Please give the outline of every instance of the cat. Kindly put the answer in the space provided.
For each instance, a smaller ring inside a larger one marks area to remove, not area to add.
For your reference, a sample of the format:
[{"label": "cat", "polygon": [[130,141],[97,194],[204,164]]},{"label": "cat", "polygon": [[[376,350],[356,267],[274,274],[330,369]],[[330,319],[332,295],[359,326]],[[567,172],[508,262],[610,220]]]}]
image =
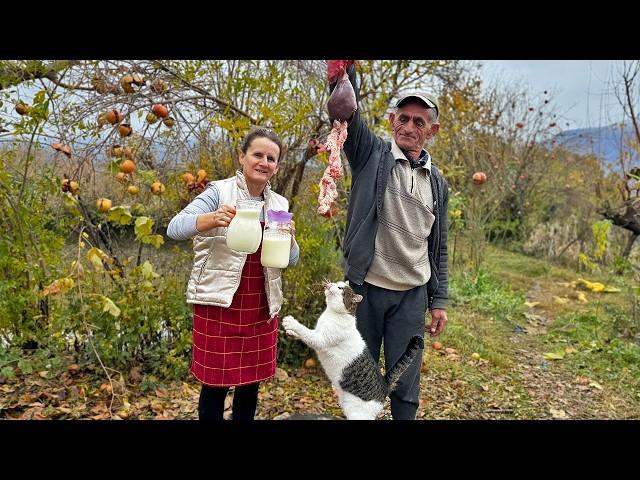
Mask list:
[{"label": "cat", "polygon": [[382,410],[386,398],[394,389],[399,378],[424,348],[424,339],[417,335],[412,337],[405,352],[395,365],[382,375],[356,326],[355,312],[357,305],[364,298],[358,294],[345,282],[330,283],[324,281],[324,289],[326,300],[326,308],[318,319],[315,329],[310,329],[300,323],[289,314],[282,319],[283,327],[287,335],[299,339],[316,351],[321,364],[338,396],[339,402],[343,412],[348,420],[374,420]]}]

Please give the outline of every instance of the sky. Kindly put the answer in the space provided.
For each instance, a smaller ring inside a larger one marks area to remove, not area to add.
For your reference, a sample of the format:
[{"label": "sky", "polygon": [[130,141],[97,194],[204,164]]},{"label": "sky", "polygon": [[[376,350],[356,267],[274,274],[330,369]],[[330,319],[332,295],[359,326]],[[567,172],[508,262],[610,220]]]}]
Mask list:
[{"label": "sky", "polygon": [[590,128],[619,123],[623,118],[622,110],[613,92],[613,82],[619,75],[624,61],[594,60],[481,60],[483,77],[487,81],[504,80],[526,86],[533,95],[547,90],[554,95],[558,115],[569,124],[568,128],[563,122],[564,129]]}]

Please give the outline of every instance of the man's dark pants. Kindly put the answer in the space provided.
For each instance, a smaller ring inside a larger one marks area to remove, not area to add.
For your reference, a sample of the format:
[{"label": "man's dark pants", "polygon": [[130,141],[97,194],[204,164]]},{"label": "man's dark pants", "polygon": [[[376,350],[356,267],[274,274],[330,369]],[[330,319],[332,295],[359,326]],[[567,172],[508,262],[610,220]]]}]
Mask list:
[{"label": "man's dark pants", "polygon": [[[388,371],[399,359],[405,351],[411,338],[416,335],[424,336],[425,328],[425,314],[428,308],[426,285],[416,287],[406,291],[396,291],[375,286],[365,282],[361,286],[350,283],[354,291],[364,297],[358,306],[356,312],[357,326],[375,360],[379,361],[382,341],[384,344],[385,369]],[[396,420],[411,420],[415,419],[419,402],[420,371],[422,363],[422,351],[401,377],[396,388],[390,396],[392,416]]]}]

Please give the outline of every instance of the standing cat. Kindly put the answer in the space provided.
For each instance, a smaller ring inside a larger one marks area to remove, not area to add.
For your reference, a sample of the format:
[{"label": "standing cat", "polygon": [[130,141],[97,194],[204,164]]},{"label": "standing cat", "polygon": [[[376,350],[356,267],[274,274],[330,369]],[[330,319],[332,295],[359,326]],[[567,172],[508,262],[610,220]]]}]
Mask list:
[{"label": "standing cat", "polygon": [[346,282],[325,283],[326,310],[319,317],[315,329],[309,329],[289,315],[283,318],[282,324],[287,334],[302,341],[315,350],[326,373],[338,395],[340,405],[347,419],[375,419],[382,409],[386,398],[393,390],[397,381],[424,346],[423,338],[417,335],[412,337],[405,352],[395,365],[382,375],[356,326],[355,312],[357,305],[363,297],[355,293]]}]

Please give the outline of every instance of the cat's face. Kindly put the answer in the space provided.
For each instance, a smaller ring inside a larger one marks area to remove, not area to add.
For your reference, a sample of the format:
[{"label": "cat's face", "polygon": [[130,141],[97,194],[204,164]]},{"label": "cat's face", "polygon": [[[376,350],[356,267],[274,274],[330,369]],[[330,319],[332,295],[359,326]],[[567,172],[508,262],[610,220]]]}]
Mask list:
[{"label": "cat's face", "polygon": [[349,313],[354,316],[358,304],[363,298],[361,295],[355,293],[348,283],[340,281],[335,283],[325,283],[325,293],[327,305],[334,311],[337,313]]}]

